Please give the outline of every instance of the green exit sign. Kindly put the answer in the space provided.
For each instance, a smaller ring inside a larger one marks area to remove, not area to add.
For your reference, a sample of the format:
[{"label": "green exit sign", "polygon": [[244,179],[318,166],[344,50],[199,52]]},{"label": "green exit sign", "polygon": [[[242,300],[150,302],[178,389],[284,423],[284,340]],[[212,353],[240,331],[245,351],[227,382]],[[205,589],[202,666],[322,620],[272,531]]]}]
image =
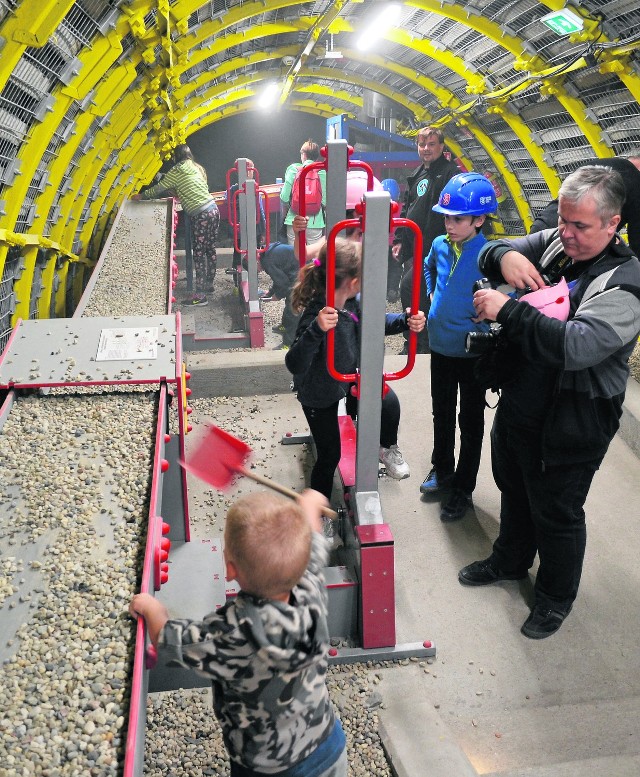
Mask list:
[{"label": "green exit sign", "polygon": [[583,28],[583,19],[578,15],[567,9],[552,12],[545,15],[539,19],[558,35],[567,35],[581,31]]}]

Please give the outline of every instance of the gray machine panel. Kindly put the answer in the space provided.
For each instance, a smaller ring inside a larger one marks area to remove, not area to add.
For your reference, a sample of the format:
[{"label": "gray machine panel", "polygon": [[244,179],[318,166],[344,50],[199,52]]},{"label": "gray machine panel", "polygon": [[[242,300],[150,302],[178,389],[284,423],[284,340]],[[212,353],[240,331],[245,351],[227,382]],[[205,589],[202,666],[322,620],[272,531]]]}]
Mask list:
[{"label": "gray machine panel", "polygon": [[162,380],[176,382],[176,317],[172,315],[153,316],[97,317],[19,321],[0,362],[0,387],[35,387],[116,383],[156,383]]}]

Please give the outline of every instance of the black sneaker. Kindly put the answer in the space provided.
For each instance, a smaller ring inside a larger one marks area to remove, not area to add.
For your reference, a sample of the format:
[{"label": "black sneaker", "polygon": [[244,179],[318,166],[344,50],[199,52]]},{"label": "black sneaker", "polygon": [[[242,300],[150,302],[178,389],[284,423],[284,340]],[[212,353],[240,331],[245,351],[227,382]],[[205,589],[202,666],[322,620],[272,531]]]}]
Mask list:
[{"label": "black sneaker", "polygon": [[487,585],[503,581],[518,580],[524,579],[528,573],[506,573],[495,566],[490,557],[484,560],[474,562],[466,566],[459,571],[458,576],[459,582],[464,585],[471,586],[480,586]]},{"label": "black sneaker", "polygon": [[281,324],[272,327],[272,332],[279,334],[283,333],[285,331],[285,327]]},{"label": "black sneaker", "polygon": [[443,522],[451,522],[459,520],[463,518],[471,502],[471,496],[459,488],[455,487],[452,490],[449,498],[441,510],[440,517]]},{"label": "black sneaker", "polygon": [[429,472],[420,486],[420,492],[425,495],[435,494],[445,489],[450,485],[453,478],[453,474],[451,474],[439,477],[435,468],[432,468]]},{"label": "black sneaker", "polygon": [[531,639],[543,639],[555,633],[562,625],[571,608],[567,611],[552,609],[548,605],[536,604],[521,628],[521,633]]}]

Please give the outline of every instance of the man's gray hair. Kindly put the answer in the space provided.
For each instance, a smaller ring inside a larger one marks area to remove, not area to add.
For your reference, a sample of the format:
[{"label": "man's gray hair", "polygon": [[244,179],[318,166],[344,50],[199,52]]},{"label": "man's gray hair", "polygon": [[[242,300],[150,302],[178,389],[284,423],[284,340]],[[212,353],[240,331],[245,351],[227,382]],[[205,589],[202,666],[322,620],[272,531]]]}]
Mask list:
[{"label": "man's gray hair", "polygon": [[624,181],[618,172],[607,166],[586,165],[577,169],[566,178],[560,187],[559,196],[573,203],[577,203],[587,195],[591,196],[595,203],[603,225],[616,215],[620,215],[626,196]]}]

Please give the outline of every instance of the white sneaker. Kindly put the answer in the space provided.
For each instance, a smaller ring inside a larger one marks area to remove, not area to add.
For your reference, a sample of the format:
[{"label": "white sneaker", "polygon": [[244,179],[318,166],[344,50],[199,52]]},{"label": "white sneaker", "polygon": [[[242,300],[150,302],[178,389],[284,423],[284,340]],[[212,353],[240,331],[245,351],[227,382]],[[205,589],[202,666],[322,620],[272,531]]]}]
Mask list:
[{"label": "white sneaker", "polygon": [[398,480],[410,477],[410,469],[408,464],[404,461],[403,456],[397,445],[393,445],[389,448],[380,447],[379,454],[379,460],[386,468],[387,474],[393,478]]}]

